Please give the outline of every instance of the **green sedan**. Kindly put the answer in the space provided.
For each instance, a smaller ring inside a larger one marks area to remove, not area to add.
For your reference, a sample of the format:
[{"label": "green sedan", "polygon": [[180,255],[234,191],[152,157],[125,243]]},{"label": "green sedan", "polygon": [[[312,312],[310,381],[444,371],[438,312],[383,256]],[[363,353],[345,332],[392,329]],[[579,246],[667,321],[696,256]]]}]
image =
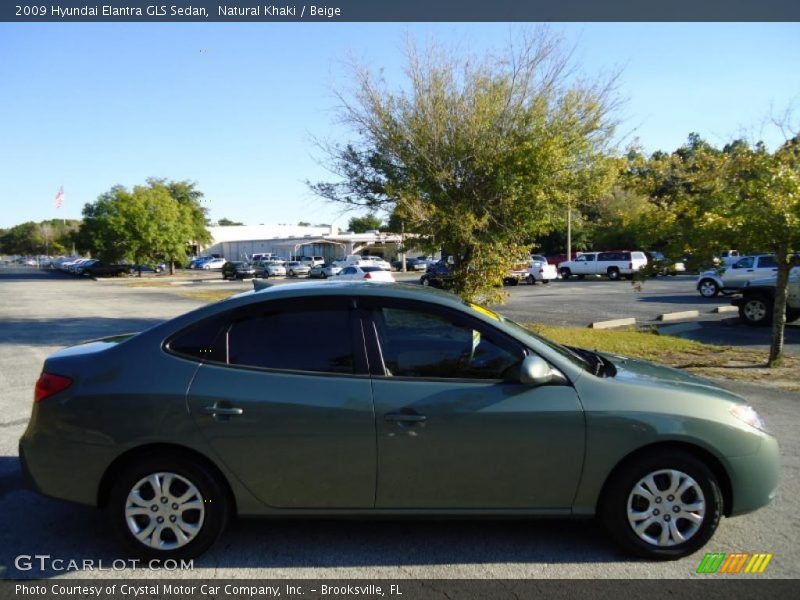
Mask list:
[{"label": "green sedan", "polygon": [[47,358],[36,388],[31,420],[19,444],[23,470],[42,494],[102,508],[129,553],[146,558],[190,558],[212,546],[231,516],[514,516],[599,516],[614,540],[630,553],[654,559],[676,559],[696,551],[710,540],[722,516],[745,514],[771,502],[778,484],[779,449],[758,414],[739,397],[703,379],[646,362],[557,345],[491,311],[443,292],[399,284],[331,282],[272,287],[209,305],[135,335],[103,339],[65,349]]}]

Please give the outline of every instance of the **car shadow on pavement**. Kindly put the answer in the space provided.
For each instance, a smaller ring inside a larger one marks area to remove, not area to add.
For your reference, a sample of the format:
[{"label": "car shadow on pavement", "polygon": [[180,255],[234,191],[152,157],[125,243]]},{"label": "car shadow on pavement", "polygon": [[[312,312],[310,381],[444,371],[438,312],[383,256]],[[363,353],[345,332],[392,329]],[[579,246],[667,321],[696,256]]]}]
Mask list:
[{"label": "car shadow on pavement", "polygon": [[[707,320],[689,321],[690,328],[670,334],[679,337],[709,344],[766,350],[771,342],[771,326],[759,327],[750,326],[740,321],[738,317],[719,320]],[[787,354],[796,355],[800,352],[800,324],[796,323],[786,325],[784,332],[784,349]],[[665,332],[669,333],[669,329]]]},{"label": "car shadow on pavement", "polygon": [[[709,310],[718,305],[730,305],[730,298],[721,297],[713,298],[704,298],[698,294],[696,295],[681,294],[671,295],[660,295],[643,295],[637,296],[637,301],[645,303],[671,304],[708,306]],[[642,291],[647,292],[646,288]]]},{"label": "car shadow on pavement", "polygon": [[[193,577],[211,576],[203,571],[222,568],[241,569],[306,569],[387,567],[453,565],[540,563],[588,563],[630,561],[629,557],[619,554],[611,544],[601,527],[593,520],[540,519],[536,520],[322,520],[294,519],[288,520],[236,519],[209,552],[194,560]],[[127,570],[133,563],[117,547],[103,513],[96,509],[43,497],[27,488],[16,456],[0,457],[0,512],[3,516],[2,539],[0,546],[0,578],[51,578],[76,570],[85,576],[102,568],[110,574],[124,566],[126,576],[136,576],[136,571]],[[76,569],[69,569],[69,561],[75,561]],[[32,558],[37,555],[50,557],[45,560]],[[147,564],[141,561],[137,566],[142,570]]]},{"label": "car shadow on pavement", "polygon": [[6,318],[0,319],[0,344],[15,344],[57,346],[64,346],[99,338],[142,331],[162,322],[158,319],[132,318],[72,317],[68,318],[38,319],[22,319]]}]

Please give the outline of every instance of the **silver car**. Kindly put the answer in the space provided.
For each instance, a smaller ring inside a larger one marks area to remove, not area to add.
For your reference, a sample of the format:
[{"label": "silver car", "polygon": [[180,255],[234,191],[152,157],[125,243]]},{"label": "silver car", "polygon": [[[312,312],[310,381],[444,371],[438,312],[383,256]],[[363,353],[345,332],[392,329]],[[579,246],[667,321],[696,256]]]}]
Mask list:
[{"label": "silver car", "polygon": [[306,277],[309,275],[311,268],[306,264],[304,264],[298,261],[291,261],[286,263],[286,274],[291,277],[297,277],[301,276]]}]

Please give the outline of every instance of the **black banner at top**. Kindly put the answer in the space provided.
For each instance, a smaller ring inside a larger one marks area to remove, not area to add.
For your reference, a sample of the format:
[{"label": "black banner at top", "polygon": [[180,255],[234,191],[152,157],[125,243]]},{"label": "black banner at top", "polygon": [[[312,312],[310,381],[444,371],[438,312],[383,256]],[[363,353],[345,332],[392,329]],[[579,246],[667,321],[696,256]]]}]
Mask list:
[{"label": "black banner at top", "polygon": [[800,0],[481,0],[320,0],[317,4],[293,0],[278,2],[243,0],[174,0],[160,3],[156,0],[45,0],[40,1],[8,0],[0,3],[0,21],[12,22],[324,22],[567,22],[706,21],[710,22],[757,21],[800,21]]}]

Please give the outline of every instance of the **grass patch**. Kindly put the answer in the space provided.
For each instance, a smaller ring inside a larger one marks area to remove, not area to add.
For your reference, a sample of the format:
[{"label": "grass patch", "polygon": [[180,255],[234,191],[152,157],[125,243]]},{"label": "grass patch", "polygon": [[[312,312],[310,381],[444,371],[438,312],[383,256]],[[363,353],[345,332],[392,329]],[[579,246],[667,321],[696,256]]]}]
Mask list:
[{"label": "grass patch", "polygon": [[228,298],[236,294],[247,290],[237,289],[216,289],[212,290],[181,290],[180,295],[185,297],[212,302],[220,301]]},{"label": "grass patch", "polygon": [[704,376],[762,383],[791,391],[800,391],[800,361],[798,357],[786,356],[779,367],[766,368],[767,352],[732,346],[711,345],[667,335],[660,335],[657,331],[643,332],[632,330],[599,330],[583,328],[559,327],[528,323],[527,327],[540,334],[559,343],[647,360],[690,371]]}]

